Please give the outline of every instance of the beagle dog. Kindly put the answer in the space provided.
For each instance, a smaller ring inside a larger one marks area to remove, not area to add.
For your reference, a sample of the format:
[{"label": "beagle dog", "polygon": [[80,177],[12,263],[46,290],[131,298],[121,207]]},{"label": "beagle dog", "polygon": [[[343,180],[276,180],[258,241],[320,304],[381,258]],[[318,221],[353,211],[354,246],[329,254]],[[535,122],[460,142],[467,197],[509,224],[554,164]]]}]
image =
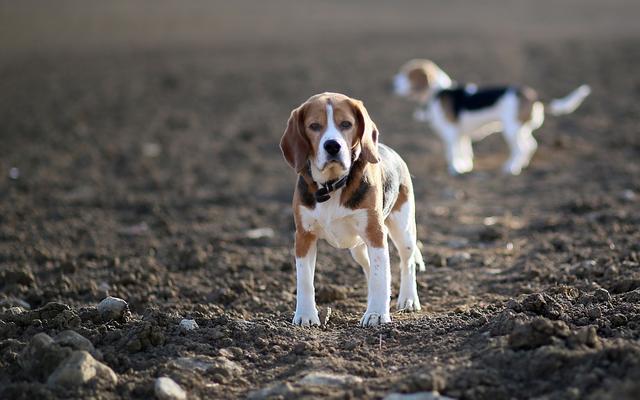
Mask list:
[{"label": "beagle dog", "polygon": [[390,322],[391,273],[387,235],[391,238],[400,256],[401,283],[397,304],[398,309],[410,311],[421,310],[416,281],[416,263],[424,271],[424,264],[421,253],[417,246],[414,196],[411,178],[406,164],[395,151],[380,143],[378,131],[362,102],[337,93],[324,93],[313,96],[293,111],[279,145],[285,159],[298,175],[292,203],[295,223],[295,261],[297,277],[296,307],[293,324],[307,326],[320,324],[315,300],[314,277],[318,239],[324,239],[334,247],[349,249],[353,258],[363,269],[368,285],[367,309],[360,321],[361,326],[372,326]]},{"label": "beagle dog", "polygon": [[[449,172],[454,175],[470,172],[473,168],[473,157],[472,142],[480,140],[492,133],[502,131],[510,150],[510,156],[502,168],[505,173],[517,175],[527,166],[537,147],[537,143],[531,132],[541,126],[544,120],[544,105],[538,98],[536,91],[526,86],[517,86],[477,87],[473,85],[461,85],[456,83],[432,61],[423,59],[415,59],[406,63],[394,77],[394,90],[397,95],[411,99],[421,104],[414,114],[415,120],[428,121],[445,143]],[[574,111],[590,93],[590,87],[583,84],[564,98],[553,100],[548,104],[549,113],[554,116],[568,114]]]}]

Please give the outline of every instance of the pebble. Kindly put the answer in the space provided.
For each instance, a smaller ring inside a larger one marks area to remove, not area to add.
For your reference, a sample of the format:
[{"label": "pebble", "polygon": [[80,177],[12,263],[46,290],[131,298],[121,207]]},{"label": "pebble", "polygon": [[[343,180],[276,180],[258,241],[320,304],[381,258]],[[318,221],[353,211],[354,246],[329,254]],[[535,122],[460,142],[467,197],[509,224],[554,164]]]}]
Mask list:
[{"label": "pebble", "polygon": [[179,324],[180,328],[186,331],[190,331],[198,329],[199,327],[196,321],[192,319],[182,319]]},{"label": "pebble", "polygon": [[15,180],[19,179],[20,175],[20,171],[19,168],[15,167],[11,167],[9,171],[9,178],[13,180]]},{"label": "pebble", "polygon": [[43,380],[49,376],[58,366],[61,362],[71,354],[71,350],[67,348],[57,345],[51,337],[45,333],[41,332],[33,336],[18,357],[17,362],[27,374],[39,380]]},{"label": "pebble", "polygon": [[68,358],[64,360],[48,378],[47,383],[50,387],[63,386],[68,387],[79,386],[95,379],[100,380],[112,386],[116,385],[118,381],[118,377],[111,368],[94,359],[87,351],[74,351]]},{"label": "pebble", "polygon": [[128,310],[128,305],[126,301],[120,298],[108,296],[99,303],[97,307],[98,311],[103,317],[116,320],[122,318],[126,310]]},{"label": "pebble", "polygon": [[160,154],[162,150],[161,146],[157,143],[151,142],[147,142],[142,145],[142,152],[144,157],[154,158],[160,155]]},{"label": "pebble", "polygon": [[76,332],[72,330],[64,330],[54,337],[54,341],[60,345],[66,347],[70,347],[75,350],[83,350],[95,355],[95,349],[91,341]]},{"label": "pebble", "polygon": [[247,230],[245,233],[245,236],[250,239],[271,238],[275,235],[274,229],[266,227],[268,228],[259,228]]},{"label": "pebble", "polygon": [[625,190],[620,193],[620,198],[623,200],[630,202],[634,201],[636,199],[636,195],[634,191],[629,189]]},{"label": "pebble", "polygon": [[311,372],[299,381],[300,384],[309,385],[324,386],[337,387],[350,386],[356,384],[362,383],[362,379],[356,376],[350,375],[341,375],[324,372]]},{"label": "pebble", "polygon": [[607,302],[611,301],[611,296],[607,290],[603,288],[598,288],[600,289],[595,290],[594,295],[595,299],[599,302]]},{"label": "pebble", "polygon": [[383,400],[453,400],[453,398],[445,396],[440,395],[438,391],[433,391],[429,392],[420,392],[407,394],[401,393],[393,393],[386,396]]},{"label": "pebble", "polygon": [[160,377],[155,380],[154,390],[156,397],[161,400],[183,400],[187,398],[185,390],[180,387],[177,383],[170,378],[166,377]]}]

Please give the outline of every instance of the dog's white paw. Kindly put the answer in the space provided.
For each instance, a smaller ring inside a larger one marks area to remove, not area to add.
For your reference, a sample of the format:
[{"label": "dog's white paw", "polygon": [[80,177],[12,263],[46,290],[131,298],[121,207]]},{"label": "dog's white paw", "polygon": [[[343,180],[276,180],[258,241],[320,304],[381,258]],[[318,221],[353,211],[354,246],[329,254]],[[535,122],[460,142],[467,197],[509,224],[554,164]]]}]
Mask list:
[{"label": "dog's white paw", "polygon": [[523,166],[517,163],[509,162],[503,166],[502,170],[504,174],[512,175],[515,176],[520,175]]},{"label": "dog's white paw", "polygon": [[309,327],[315,325],[320,326],[320,321],[317,310],[314,309],[312,310],[296,311],[292,321],[293,325],[299,325],[305,327]]},{"label": "dog's white paw", "polygon": [[363,316],[360,321],[360,325],[363,327],[375,326],[391,322],[391,319],[389,313],[385,313],[383,314],[375,312],[371,312],[367,311]]},{"label": "dog's white paw", "polygon": [[402,295],[402,294],[398,297],[397,304],[397,310],[402,311],[411,312],[420,311],[421,309],[420,301],[417,294],[409,295]]}]

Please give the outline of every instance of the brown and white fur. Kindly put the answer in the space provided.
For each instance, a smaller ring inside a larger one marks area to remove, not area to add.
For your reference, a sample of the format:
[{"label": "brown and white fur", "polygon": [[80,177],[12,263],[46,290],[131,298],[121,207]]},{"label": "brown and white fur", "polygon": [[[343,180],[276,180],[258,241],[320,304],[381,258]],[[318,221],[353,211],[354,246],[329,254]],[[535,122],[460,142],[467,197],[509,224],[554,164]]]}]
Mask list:
[{"label": "brown and white fur", "polygon": [[[362,102],[337,93],[323,93],[311,97],[292,112],[280,144],[285,160],[299,174],[293,198],[293,208],[295,224],[295,261],[297,277],[297,301],[293,324],[307,326],[320,324],[315,300],[314,277],[318,239],[324,239],[334,247],[349,249],[353,258],[363,268],[368,284],[367,308],[360,322],[361,326],[372,326],[390,322],[391,274],[387,236],[392,239],[400,256],[401,285],[397,303],[399,309],[416,311],[421,309],[416,286],[416,263],[423,271],[424,263],[416,241],[415,206],[411,178],[406,164],[393,150],[378,142],[378,131]],[[330,197],[318,200],[317,193],[320,188],[346,177],[345,185],[329,193]]]},{"label": "brown and white fur", "polygon": [[[446,158],[450,173],[454,175],[469,172],[473,169],[473,155],[472,142],[480,140],[492,133],[502,131],[510,150],[510,156],[502,168],[505,173],[517,175],[527,166],[537,147],[537,143],[531,132],[541,126],[544,120],[545,108],[533,88],[510,86],[495,88],[478,88],[473,85],[463,86],[455,84],[446,73],[430,60],[415,59],[406,63],[394,77],[394,90],[397,95],[409,98],[419,103],[420,107],[414,114],[415,120],[428,121],[444,142],[446,149]],[[572,113],[590,93],[590,86],[582,85],[564,98],[551,101],[547,107],[551,115],[560,115]],[[465,100],[470,106],[465,108]]]}]

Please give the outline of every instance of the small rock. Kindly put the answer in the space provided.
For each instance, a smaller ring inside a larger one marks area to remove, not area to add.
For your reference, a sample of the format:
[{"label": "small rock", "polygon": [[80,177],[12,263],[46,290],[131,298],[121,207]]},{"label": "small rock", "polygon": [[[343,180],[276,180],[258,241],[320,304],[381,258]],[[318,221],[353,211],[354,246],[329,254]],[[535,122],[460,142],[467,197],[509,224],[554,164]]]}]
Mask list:
[{"label": "small rock", "polygon": [[628,202],[632,202],[636,199],[636,195],[634,191],[629,189],[626,189],[620,193],[620,199]]},{"label": "small rock", "polygon": [[383,400],[454,400],[453,398],[445,396],[440,395],[438,391],[433,391],[429,392],[421,392],[405,394],[403,393],[393,393],[385,396]]},{"label": "small rock", "polygon": [[140,223],[124,227],[119,230],[118,233],[124,236],[141,236],[146,234],[151,230],[146,222],[142,222]]},{"label": "small rock", "polygon": [[109,385],[113,386],[117,384],[118,378],[111,368],[94,359],[87,351],[74,351],[68,358],[63,361],[49,377],[47,381],[48,385],[53,387],[58,386],[63,386],[68,387],[79,386],[96,379]]},{"label": "small rock", "polygon": [[13,180],[15,180],[19,179],[20,175],[20,171],[19,168],[15,167],[11,167],[9,171],[9,178]]},{"label": "small rock", "polygon": [[97,307],[99,313],[106,319],[118,320],[122,318],[127,310],[128,312],[128,305],[126,301],[122,299],[116,297],[108,296],[99,303]]},{"label": "small rock", "polygon": [[218,374],[225,378],[231,378],[235,376],[239,375],[243,372],[243,368],[239,364],[224,357],[217,357],[213,367],[208,370],[214,374]]},{"label": "small rock", "polygon": [[142,145],[142,153],[144,157],[154,158],[160,155],[162,149],[160,145],[160,144],[152,142],[147,142]]},{"label": "small rock", "polygon": [[50,336],[44,333],[38,333],[32,337],[28,344],[18,357],[18,363],[27,373],[39,380],[43,380],[56,369],[61,362],[71,354],[71,349],[57,345]]},{"label": "small rock", "polygon": [[72,330],[65,330],[56,335],[54,339],[55,342],[62,346],[69,347],[75,350],[83,350],[88,352],[95,356],[96,355],[96,351],[91,341],[76,332]]},{"label": "small rock", "polygon": [[603,288],[598,288],[594,293],[594,298],[599,302],[607,302],[611,301],[611,296],[607,290]]},{"label": "small rock", "polygon": [[170,378],[166,377],[160,377],[155,380],[154,390],[156,397],[161,400],[183,400],[187,398],[186,392],[174,381]]},{"label": "small rock", "polygon": [[245,237],[252,239],[268,238],[272,238],[275,234],[273,229],[268,227],[266,228],[259,228],[247,230],[245,233]]},{"label": "small rock", "polygon": [[295,395],[295,389],[290,383],[286,382],[280,382],[261,389],[251,392],[247,397],[248,400],[262,400],[276,398],[296,398],[292,395]]},{"label": "small rock", "polygon": [[182,319],[179,324],[180,328],[186,331],[190,331],[198,329],[199,327],[196,321],[192,319]]},{"label": "small rock", "polygon": [[343,375],[335,374],[324,372],[311,372],[298,382],[301,384],[308,385],[338,387],[350,386],[361,383],[363,380],[357,376],[347,375]]},{"label": "small rock", "polygon": [[214,358],[207,356],[199,356],[197,357],[180,357],[174,360],[171,364],[179,369],[187,370],[191,370],[199,372],[205,372],[210,368],[214,366]]},{"label": "small rock", "polygon": [[226,378],[234,377],[242,373],[243,369],[239,364],[224,357],[196,356],[198,357],[181,357],[174,360],[172,364],[179,369],[188,370],[218,374]]}]

